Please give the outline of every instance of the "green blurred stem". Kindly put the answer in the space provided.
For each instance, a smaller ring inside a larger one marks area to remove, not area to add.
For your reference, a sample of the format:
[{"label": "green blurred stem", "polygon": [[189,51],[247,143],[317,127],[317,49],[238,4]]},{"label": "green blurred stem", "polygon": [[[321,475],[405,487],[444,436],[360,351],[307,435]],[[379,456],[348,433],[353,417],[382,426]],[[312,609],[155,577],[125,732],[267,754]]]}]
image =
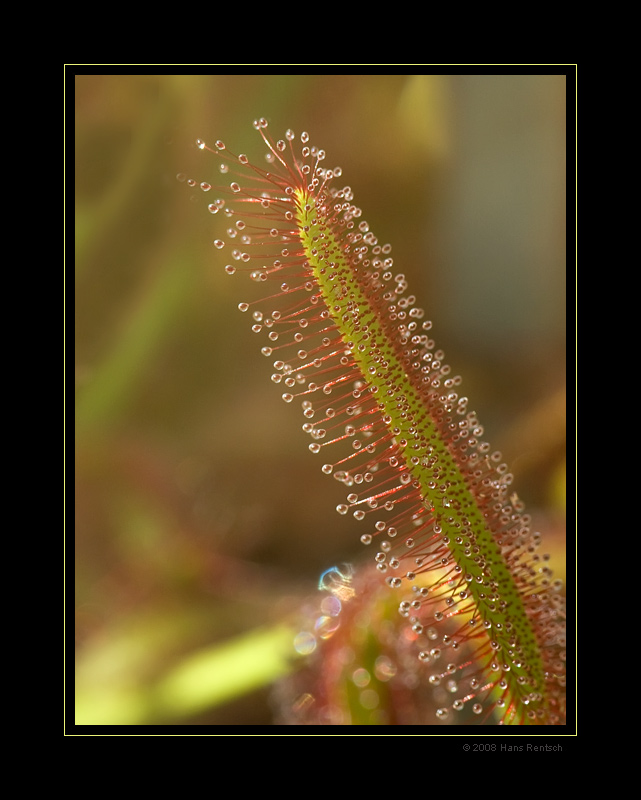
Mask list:
[{"label": "green blurred stem", "polygon": [[259,688],[267,686],[290,672],[294,665],[293,630],[285,624],[268,629],[258,629],[225,643],[197,652],[172,668],[169,672],[153,685],[94,685],[78,691],[76,698],[76,725],[98,725],[121,724],[137,725],[158,722],[173,722],[216,707]]},{"label": "green blurred stem", "polygon": [[153,285],[142,292],[140,304],[135,307],[109,352],[90,378],[78,393],[76,404],[76,433],[79,438],[90,429],[105,425],[117,418],[138,383],[137,377],[144,373],[145,366],[150,362],[164,334],[169,330],[173,319],[184,303],[192,287],[194,270],[182,260],[174,257],[157,276]]}]

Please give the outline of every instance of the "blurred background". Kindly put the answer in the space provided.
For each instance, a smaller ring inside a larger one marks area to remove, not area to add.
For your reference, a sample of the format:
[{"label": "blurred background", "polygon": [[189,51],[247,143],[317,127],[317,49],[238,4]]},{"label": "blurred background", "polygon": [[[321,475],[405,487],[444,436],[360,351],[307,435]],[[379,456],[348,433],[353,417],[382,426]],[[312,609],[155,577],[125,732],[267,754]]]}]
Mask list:
[{"label": "blurred background", "polygon": [[271,724],[282,715],[272,685],[288,671],[298,614],[316,591],[320,573],[337,563],[370,560],[359,542],[359,524],[334,512],[345,488],[321,474],[297,410],[283,403],[260,348],[264,343],[236,308],[249,289],[241,275],[227,276],[212,244],[218,228],[206,207],[212,198],[176,180],[177,173],[214,184],[219,178],[217,158],[196,148],[196,139],[225,141],[231,150],[262,160],[264,148],[251,122],[264,115],[275,139],[290,127],[327,151],[327,166],[340,166],[378,240],[392,243],[395,269],[405,273],[450,363],[494,447],[502,451],[559,575],[564,576],[565,462],[565,167],[565,76],[507,75],[267,75],[83,75],[75,79],[76,339],[75,557],[76,722],[87,724]]}]

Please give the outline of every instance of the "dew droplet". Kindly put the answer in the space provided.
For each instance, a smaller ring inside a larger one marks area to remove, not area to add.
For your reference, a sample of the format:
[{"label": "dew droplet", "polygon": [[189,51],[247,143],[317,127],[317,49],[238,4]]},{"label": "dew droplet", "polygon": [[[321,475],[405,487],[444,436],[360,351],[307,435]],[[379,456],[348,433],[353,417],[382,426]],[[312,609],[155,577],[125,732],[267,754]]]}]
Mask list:
[{"label": "dew droplet", "polygon": [[302,631],[294,638],[294,647],[297,652],[302,655],[309,655],[315,650],[317,645],[315,637],[310,632]]},{"label": "dew droplet", "polygon": [[357,668],[352,675],[352,680],[357,687],[363,688],[369,684],[371,680],[370,673],[366,669],[362,668]]},{"label": "dew droplet", "polygon": [[330,638],[340,626],[340,622],[339,618],[323,615],[316,620],[315,624],[315,628],[320,638],[325,640]]},{"label": "dew droplet", "polygon": [[374,671],[377,679],[382,682],[386,682],[395,676],[397,672],[397,668],[393,661],[388,656],[382,655],[375,660]]}]

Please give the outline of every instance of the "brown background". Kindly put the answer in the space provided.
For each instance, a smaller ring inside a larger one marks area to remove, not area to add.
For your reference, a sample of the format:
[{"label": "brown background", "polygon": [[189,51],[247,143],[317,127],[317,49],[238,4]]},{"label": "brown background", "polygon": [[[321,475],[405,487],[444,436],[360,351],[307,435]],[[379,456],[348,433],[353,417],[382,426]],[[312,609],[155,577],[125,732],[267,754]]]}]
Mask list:
[{"label": "brown background", "polygon": [[[344,499],[340,485],[320,473],[320,463],[309,452],[297,410],[285,405],[270,380],[271,364],[258,352],[264,343],[236,308],[246,293],[242,275],[226,276],[213,245],[216,221],[206,211],[207,196],[176,181],[178,172],[213,184],[219,177],[216,158],[197,149],[194,141],[223,139],[231,149],[262,159],[263,148],[251,120],[265,115],[276,139],[288,128],[309,131],[312,141],[327,151],[327,166],[340,166],[378,240],[392,242],[396,270],[404,272],[434,326],[433,331],[486,429],[488,440],[508,458],[520,493],[549,541],[561,571],[564,509],[565,261],[565,78],[560,75],[152,75],[79,75],[75,81],[76,253],[76,649],[78,689],[84,722],[146,722],[151,717],[125,711],[114,719],[95,710],[111,692],[149,687],[189,655],[260,627],[276,624],[314,592],[319,573],[336,562],[362,560],[359,524],[337,515],[333,507]],[[159,722],[270,724],[273,715],[268,686],[198,714],[164,715]]]}]

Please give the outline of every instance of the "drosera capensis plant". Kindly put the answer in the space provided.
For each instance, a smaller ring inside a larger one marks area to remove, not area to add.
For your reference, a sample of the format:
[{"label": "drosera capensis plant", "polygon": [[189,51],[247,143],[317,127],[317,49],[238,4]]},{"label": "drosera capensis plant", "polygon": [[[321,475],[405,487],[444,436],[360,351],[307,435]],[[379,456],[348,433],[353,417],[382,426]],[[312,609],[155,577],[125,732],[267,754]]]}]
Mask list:
[{"label": "drosera capensis plant", "polygon": [[[251,318],[254,332],[267,337],[261,354],[274,362],[272,378],[286,403],[301,405],[310,451],[320,458],[320,471],[343,484],[348,494],[336,508],[339,515],[351,514],[368,526],[360,541],[374,550],[374,563],[390,590],[398,592],[398,610],[411,627],[425,681],[436,685],[446,678],[456,682],[449,704],[435,709],[435,723],[470,707],[480,723],[559,725],[565,723],[565,615],[561,581],[554,580],[522,503],[512,488],[512,476],[501,455],[484,440],[482,426],[461,391],[461,377],[454,375],[431,336],[431,327],[402,273],[395,271],[390,244],[380,244],[355,202],[351,187],[340,185],[341,169],[324,167],[325,151],[312,144],[308,133],[285,132],[283,139],[271,139],[265,118],[253,122],[266,148],[266,165],[257,165],[244,154],[234,155],[221,140],[211,146],[198,139],[198,148],[216,156],[226,186],[219,186],[208,210],[227,224],[214,243],[228,275],[244,271],[251,280],[269,287],[262,299],[238,304]],[[214,185],[189,179],[189,184],[209,193]]]}]

